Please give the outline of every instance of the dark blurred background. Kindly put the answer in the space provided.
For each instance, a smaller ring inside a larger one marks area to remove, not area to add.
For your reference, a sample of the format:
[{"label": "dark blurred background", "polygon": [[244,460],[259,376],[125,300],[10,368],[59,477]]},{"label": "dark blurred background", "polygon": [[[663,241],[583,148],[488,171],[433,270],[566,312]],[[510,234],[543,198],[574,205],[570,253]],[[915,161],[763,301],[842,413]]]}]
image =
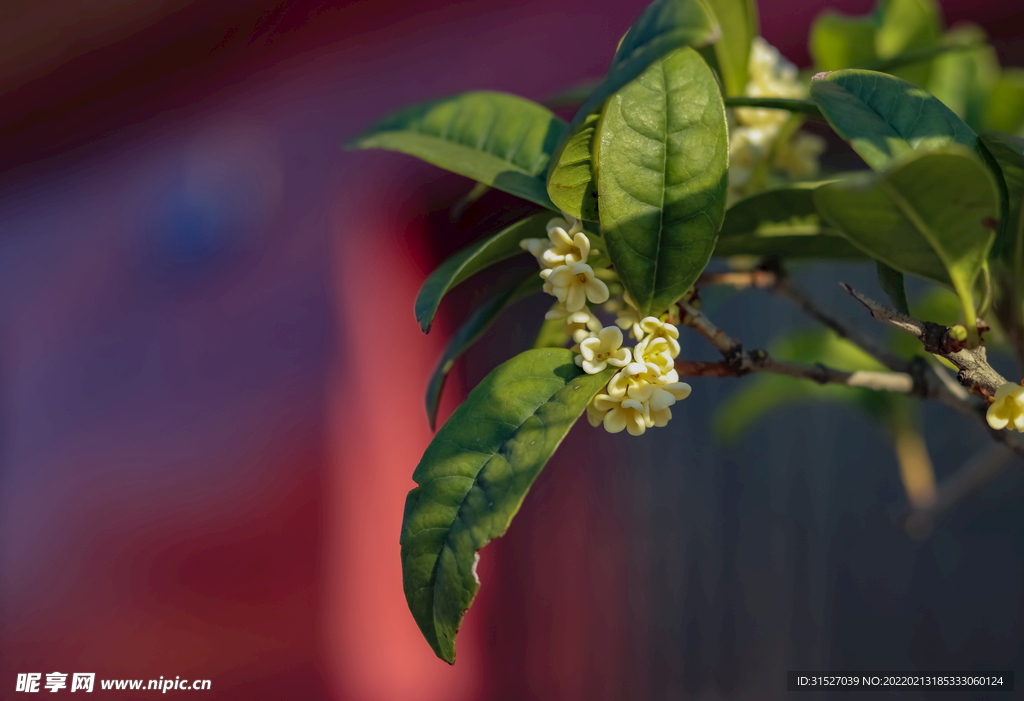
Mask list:
[{"label": "dark blurred background", "polygon": [[[99,678],[211,678],[211,699],[448,699],[783,698],[786,669],[1024,669],[1024,566],[1023,481],[1016,468],[955,510],[926,539],[910,539],[896,523],[906,501],[888,439],[878,426],[842,406],[798,406],[779,410],[730,446],[716,446],[709,425],[714,408],[746,381],[700,380],[669,426],[638,439],[577,427],[544,472],[510,531],[483,552],[481,593],[464,626],[454,669],[434,658],[405,608],[397,536],[413,467],[430,437],[420,397],[447,335],[483,288],[470,286],[447,303],[433,334],[424,338],[413,321],[412,300],[434,265],[517,206],[499,193],[485,196],[457,226],[448,223],[448,209],[469,184],[398,154],[341,152],[337,144],[389,111],[414,101],[470,89],[498,89],[538,99],[605,70],[616,42],[645,2],[505,2],[241,0],[5,0],[0,18],[0,697],[11,698],[18,672],[95,672]],[[454,372],[441,416],[493,365],[526,346],[544,305],[535,301],[517,307]],[[708,307],[748,344],[761,346],[806,321],[776,301],[753,292],[709,298]],[[852,13],[868,12],[873,0],[783,2],[761,6],[763,35],[802,67],[809,63],[804,43],[811,20],[826,5]],[[970,17],[988,30],[1004,64],[1021,65],[1024,19],[1017,0],[943,1],[947,24]],[[938,408],[926,409],[926,436],[940,480],[987,446],[987,437]],[[803,271],[798,281],[849,316],[858,314],[834,283],[840,277],[875,292],[874,271],[853,264]],[[684,356],[706,354],[698,339],[684,333]]]}]

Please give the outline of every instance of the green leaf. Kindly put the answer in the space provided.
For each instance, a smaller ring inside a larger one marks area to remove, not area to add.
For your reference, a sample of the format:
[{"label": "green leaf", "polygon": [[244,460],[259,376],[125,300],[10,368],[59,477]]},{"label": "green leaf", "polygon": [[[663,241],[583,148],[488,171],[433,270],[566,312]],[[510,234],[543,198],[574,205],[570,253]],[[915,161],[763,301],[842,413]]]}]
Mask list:
[{"label": "green leaf", "polygon": [[809,49],[816,68],[820,71],[832,71],[867,64],[877,59],[875,48],[876,23],[873,17],[851,17],[831,11],[824,11],[815,19],[810,30]]},{"label": "green leaf", "polygon": [[660,311],[684,294],[701,273],[711,256],[724,215],[727,183],[728,143],[724,104],[714,76],[702,58],[692,49],[682,49],[656,62],[640,78],[617,93],[607,104],[598,137],[599,202],[602,230],[607,249],[624,285],[643,316]]},{"label": "green leaf", "polygon": [[[942,22],[939,8],[933,0],[880,0],[875,10],[878,26],[875,37],[875,52],[880,59],[888,59],[906,53],[931,47],[938,41],[942,30]],[[914,65],[908,65],[895,72],[902,78],[918,85],[924,85],[929,77],[929,65],[925,61]]]},{"label": "green leaf", "polygon": [[919,153],[876,175],[825,185],[815,191],[814,199],[820,213],[847,236],[851,242],[877,260],[903,273],[912,273],[943,282],[950,282],[961,299],[968,329],[973,328],[975,316],[972,289],[994,239],[999,207],[999,192],[991,172],[979,158],[963,147],[950,146],[941,150]]},{"label": "green leaf", "polygon": [[952,143],[959,143],[977,151],[977,136],[956,114],[921,88],[901,79],[877,72],[858,70],[841,70],[815,76],[811,83],[810,94],[834,130],[875,170],[883,170],[894,160],[917,150],[935,149]]},{"label": "green leaf", "polygon": [[958,26],[949,32],[949,41],[965,45],[973,44],[976,48],[947,53],[936,58],[933,63],[928,84],[928,91],[972,126],[979,129],[983,127],[988,107],[989,96],[999,78],[1000,72],[999,62],[994,49],[986,44],[987,36],[979,26],[967,24]]},{"label": "green leaf", "polygon": [[990,130],[1014,134],[1024,137],[1024,69],[1014,68],[1008,68],[1003,70],[991,93],[986,114],[986,128]]},{"label": "green leaf", "polygon": [[785,258],[806,257],[829,259],[865,259],[865,254],[846,241],[839,231],[822,221],[813,200],[813,191],[820,183],[809,183],[803,185],[764,191],[738,201],[727,210],[714,252],[715,256],[754,255]]},{"label": "green leaf", "polygon": [[547,181],[547,191],[551,200],[558,208],[576,218],[588,221],[598,221],[597,182],[593,158],[593,146],[600,115],[596,113],[589,116],[564,143],[552,162]]},{"label": "green leaf", "polygon": [[726,95],[742,95],[749,79],[749,55],[753,38],[760,34],[758,11],[756,0],[706,0],[721,27],[721,38],[713,45]]},{"label": "green leaf", "polygon": [[440,658],[454,664],[456,632],[480,585],[476,572],[477,552],[491,540],[504,534],[536,477],[585,408],[613,374],[613,367],[597,375],[585,375],[573,362],[573,353],[566,349],[528,350],[496,368],[475,388],[434,437],[412,476],[418,485],[407,496],[400,540],[404,590],[411,611],[425,638]]},{"label": "green leaf", "polygon": [[1006,186],[1007,202],[1003,250],[1004,257],[1014,262],[1013,269],[1017,276],[1024,272],[1024,139],[997,133],[985,133],[979,138],[995,162],[999,175]]},{"label": "green leaf", "polygon": [[[759,374],[733,393],[717,407],[712,425],[716,440],[725,443],[735,441],[757,421],[784,407],[800,403],[825,401],[846,404],[875,416],[883,412],[893,396],[887,393],[832,384],[824,384],[777,375]],[[886,369],[855,345],[823,328],[798,331],[776,340],[769,349],[771,356],[780,360],[810,364],[819,363],[844,371],[881,371]]]},{"label": "green leaf", "polygon": [[457,96],[411,106],[382,120],[346,146],[351,149],[379,148],[402,152],[549,208],[554,208],[547,195],[543,178],[552,155],[565,132],[565,122],[551,113],[547,108],[522,98],[498,92],[469,92]]},{"label": "green leaf", "polygon": [[512,224],[493,236],[476,242],[450,257],[429,276],[420,289],[415,302],[415,316],[423,332],[428,333],[440,302],[447,292],[471,276],[490,266],[524,252],[520,245],[521,240],[529,238],[546,238],[546,223],[552,218],[549,212],[541,212]]},{"label": "green leaf", "polygon": [[428,420],[431,430],[435,429],[437,414],[442,393],[447,377],[457,359],[478,341],[491,327],[508,307],[521,299],[541,290],[543,281],[536,271],[532,271],[520,283],[511,286],[503,292],[490,298],[474,311],[449,340],[444,352],[429,381],[426,396],[426,405]]},{"label": "green leaf", "polygon": [[570,338],[565,329],[565,319],[544,319],[534,343],[534,348],[557,348],[566,346]]},{"label": "green leaf", "polygon": [[904,275],[900,272],[879,261],[876,264],[876,269],[878,281],[883,290],[891,301],[895,309],[909,315],[909,307],[906,294]]},{"label": "green leaf", "polygon": [[698,47],[714,43],[721,37],[721,28],[713,13],[702,0],[653,0],[621,40],[605,79],[597,86],[580,107],[569,126],[573,132],[610,97],[643,73],[655,62],[675,50],[687,46]]},{"label": "green leaf", "polygon": [[939,39],[942,24],[937,5],[930,0],[881,0],[870,15],[853,17],[827,11],[818,16],[812,26],[809,46],[816,68],[820,71],[831,71],[848,68],[865,68],[892,73],[922,86],[928,77],[930,59],[946,49],[940,49],[935,53],[929,53]]}]

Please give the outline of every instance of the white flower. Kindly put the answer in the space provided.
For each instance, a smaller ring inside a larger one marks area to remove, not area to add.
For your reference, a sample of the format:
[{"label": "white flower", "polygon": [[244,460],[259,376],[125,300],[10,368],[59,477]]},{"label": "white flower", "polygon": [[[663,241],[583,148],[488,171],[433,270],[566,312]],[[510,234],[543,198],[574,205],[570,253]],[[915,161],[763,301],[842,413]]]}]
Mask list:
[{"label": "white flower", "polygon": [[621,347],[623,339],[621,330],[613,326],[602,328],[597,334],[579,342],[580,354],[577,358],[577,363],[589,374],[596,374],[604,370],[609,364],[619,368],[629,364],[631,357],[630,349]]},{"label": "white flower", "polygon": [[550,245],[550,241],[546,239],[532,238],[521,240],[519,244],[522,249],[533,255],[541,267],[545,267],[542,256]]},{"label": "white flower", "polygon": [[610,433],[618,433],[625,429],[631,435],[637,436],[642,435],[648,426],[649,412],[643,404],[635,400],[627,398],[616,399],[606,394],[598,394],[593,401],[595,412],[605,412],[602,419],[605,429]]},{"label": "white flower", "polygon": [[573,265],[577,263],[586,263],[591,249],[591,245],[587,236],[581,232],[571,235],[558,226],[548,231],[548,235],[551,245],[541,254],[541,259],[546,267],[554,268],[563,265]]},{"label": "white flower", "polygon": [[[767,97],[802,98],[806,96],[806,90],[799,81],[797,69],[761,37],[755,37],[752,42],[749,63],[750,79],[743,93],[749,97]],[[783,110],[778,110],[751,108],[736,108],[736,116],[740,122],[749,126],[760,126],[781,127],[789,118],[789,113]]]},{"label": "white flower", "polygon": [[643,340],[637,343],[633,350],[634,360],[639,363],[656,365],[659,369],[659,373],[663,375],[674,369],[674,358],[678,356],[679,350],[678,342],[674,341],[674,348],[670,343],[670,339],[658,336],[646,336]]},{"label": "white flower", "polygon": [[680,354],[680,346],[678,342],[679,335],[678,328],[668,321],[662,321],[656,317],[650,316],[643,319],[640,323],[641,328],[645,333],[645,339],[649,342],[651,337],[658,338],[663,338],[667,341],[670,353],[670,358],[675,359]]},{"label": "white flower", "polygon": [[609,296],[609,291],[605,283],[595,277],[593,269],[585,263],[577,263],[571,267],[565,264],[554,269],[546,276],[542,274],[551,285],[551,293],[555,295],[560,302],[564,302],[567,310],[573,312],[583,309],[587,300],[595,304],[605,302]]},{"label": "white flower", "polygon": [[1020,432],[1024,432],[1024,387],[1013,383],[1005,383],[997,389],[993,402],[987,410],[986,418],[989,425],[994,429],[998,430],[1006,428]]}]

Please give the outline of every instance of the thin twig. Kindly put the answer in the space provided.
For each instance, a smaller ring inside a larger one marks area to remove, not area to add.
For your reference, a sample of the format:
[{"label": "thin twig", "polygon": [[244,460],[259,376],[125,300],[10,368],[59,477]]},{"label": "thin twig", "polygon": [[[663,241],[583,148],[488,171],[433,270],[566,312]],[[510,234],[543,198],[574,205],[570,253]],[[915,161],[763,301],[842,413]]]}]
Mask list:
[{"label": "thin twig", "polygon": [[922,322],[873,300],[860,293],[845,283],[841,283],[842,287],[869,310],[872,316],[881,322],[917,337],[927,352],[945,357],[959,369],[957,378],[960,384],[970,390],[974,390],[985,396],[993,396],[998,388],[1007,382],[987,361],[986,349],[983,345],[973,348],[967,348],[962,340],[954,338],[950,333],[950,328],[930,322]]},{"label": "thin twig", "polygon": [[845,372],[821,364],[810,365],[773,359],[765,351],[758,350],[749,352],[742,351],[740,362],[676,361],[676,370],[681,377],[738,377],[752,373],[770,373],[813,381],[819,384],[835,384],[890,392],[911,393],[914,388],[914,380],[909,374],[903,373],[865,371]]}]

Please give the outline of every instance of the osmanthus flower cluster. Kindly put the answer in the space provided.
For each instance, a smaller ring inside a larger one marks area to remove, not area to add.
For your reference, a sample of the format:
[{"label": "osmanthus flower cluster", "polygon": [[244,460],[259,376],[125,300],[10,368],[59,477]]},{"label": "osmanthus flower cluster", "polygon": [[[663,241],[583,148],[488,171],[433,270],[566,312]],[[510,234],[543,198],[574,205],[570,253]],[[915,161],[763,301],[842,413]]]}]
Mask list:
[{"label": "osmanthus flower cluster", "polygon": [[[825,141],[819,136],[791,129],[800,123],[784,110],[746,107],[732,110],[729,137],[729,202],[734,201],[763,189],[770,184],[773,169],[793,179],[804,179],[816,177],[819,171],[819,157],[825,150]],[[802,99],[807,97],[807,88],[799,79],[797,69],[761,37],[754,37],[749,57],[749,70],[750,80],[743,93],[747,98],[787,98]]]},{"label": "osmanthus flower cluster", "polygon": [[[690,385],[680,382],[674,363],[680,352],[679,331],[673,323],[679,312],[674,306],[661,317],[641,317],[625,291],[611,300],[608,285],[601,279],[618,280],[615,272],[609,265],[594,269],[589,263],[599,252],[593,249],[580,221],[563,212],[563,217],[550,219],[546,227],[548,239],[524,239],[520,243],[521,248],[530,252],[542,268],[543,290],[558,300],[545,316],[550,320],[563,320],[565,333],[574,341],[575,363],[590,375],[601,373],[610,366],[620,368],[587,406],[587,417],[593,427],[601,425],[610,433],[626,432],[635,436],[642,435],[647,428],[665,426],[671,418],[671,406],[691,393]],[[604,326],[587,304],[605,304],[605,311],[617,311],[616,325]],[[624,328],[637,341],[632,348],[624,347]]]},{"label": "osmanthus flower cluster", "polygon": [[[478,90],[414,104],[383,119],[352,142],[354,148],[382,148],[411,155],[477,182],[467,202],[492,187],[544,209],[481,237],[446,260],[425,280],[414,305],[418,327],[428,333],[444,296],[472,276],[529,251],[541,272],[508,270],[488,281],[492,296],[476,305],[452,335],[426,389],[427,418],[434,428],[446,375],[514,302],[541,289],[555,299],[531,346],[490,370],[439,428],[415,470],[402,525],[403,586],[414,618],[438,657],[453,663],[458,627],[480,585],[475,573],[479,549],[505,532],[546,462],[584,413],[592,425],[637,436],[671,421],[673,407],[691,391],[679,378],[751,376],[746,397],[827,395],[782,391],[779,383],[828,384],[875,398],[854,403],[890,428],[914,400],[936,400],[982,423],[981,397],[990,398],[985,426],[1024,432],[1024,387],[1010,384],[987,363],[985,344],[1000,330],[1024,369],[1024,184],[1024,112],[1024,89],[992,63],[990,47],[954,45],[932,0],[880,0],[872,14],[859,18],[820,17],[810,31],[815,65],[804,77],[761,37],[754,1],[654,0],[609,50],[609,70],[598,83],[566,91],[561,103],[577,105],[571,118],[521,96]],[[773,352],[748,350],[683,295],[715,283],[776,294],[845,339],[794,337]],[[876,319],[915,337],[919,356],[944,358],[958,367],[955,379],[929,363],[911,362],[880,336],[849,325],[785,274],[791,263],[810,265],[817,261],[844,261],[876,276],[892,308],[847,289]],[[963,326],[946,327],[906,294],[906,275],[954,290]],[[851,152],[825,182],[816,180],[824,139],[800,130],[806,119],[835,134],[829,144]],[[678,326],[690,326],[722,355],[718,362],[681,359]],[[993,436],[1024,457],[1024,444],[1001,432]],[[932,473],[923,483],[942,490]],[[985,73],[986,82],[960,78]]]}]

